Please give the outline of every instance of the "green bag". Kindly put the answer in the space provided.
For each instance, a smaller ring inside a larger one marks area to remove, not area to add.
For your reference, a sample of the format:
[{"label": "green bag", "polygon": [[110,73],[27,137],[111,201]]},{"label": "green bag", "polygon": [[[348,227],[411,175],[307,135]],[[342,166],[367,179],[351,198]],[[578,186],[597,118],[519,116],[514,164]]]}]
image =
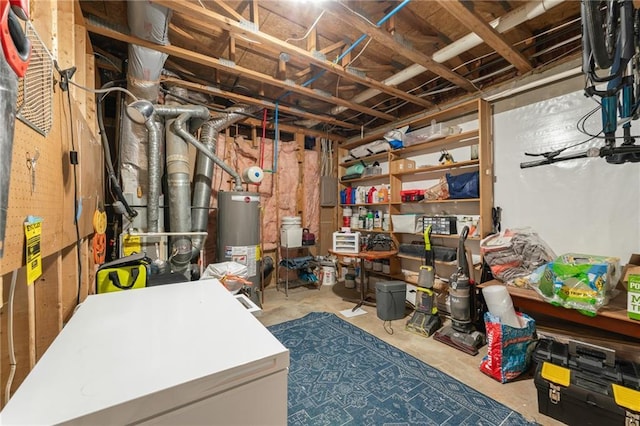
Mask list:
[{"label": "green bag", "polygon": [[124,257],[102,265],[98,270],[96,276],[96,293],[98,294],[147,287],[148,269],[150,259],[143,253]]}]

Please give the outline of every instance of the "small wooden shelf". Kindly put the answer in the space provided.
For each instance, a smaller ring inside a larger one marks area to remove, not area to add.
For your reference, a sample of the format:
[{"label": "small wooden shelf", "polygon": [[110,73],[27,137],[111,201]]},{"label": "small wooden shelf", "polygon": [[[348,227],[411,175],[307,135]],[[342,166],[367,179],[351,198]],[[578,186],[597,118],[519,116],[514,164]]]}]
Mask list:
[{"label": "small wooden shelf", "polygon": [[350,160],[339,163],[340,167],[348,167],[354,164],[360,163],[361,161],[368,162],[379,160],[388,161],[388,150],[383,152],[374,154],[364,157],[357,159]]},{"label": "small wooden shelf", "polygon": [[392,232],[379,229],[368,230],[364,229],[356,228],[351,228],[351,232],[372,233],[389,234]]},{"label": "small wooden shelf", "polygon": [[366,203],[346,204],[341,204],[342,206],[351,207],[356,207],[363,206],[361,207],[374,206],[386,206],[390,203],[386,202],[382,202],[380,203]]},{"label": "small wooden shelf", "polygon": [[385,180],[385,184],[389,177],[389,173],[385,173],[383,174],[371,175],[367,176],[363,176],[359,178],[352,179],[346,180],[341,180],[340,183],[344,185],[350,184],[356,182],[368,181],[377,180],[381,180],[379,181]]},{"label": "small wooden shelf", "polygon": [[[424,257],[415,256],[402,254],[398,253],[397,256],[398,258],[417,261],[424,261]],[[436,265],[451,266],[457,266],[457,261],[446,262],[437,260],[435,261]]]},{"label": "small wooden shelf", "polygon": [[457,134],[438,139],[432,140],[391,151],[392,154],[399,156],[403,156],[421,151],[438,151],[443,148],[450,149],[462,146],[474,144],[469,140],[477,139],[479,136],[479,131],[477,130],[470,131]]},{"label": "small wooden shelf", "polygon": [[[461,236],[457,234],[446,235],[448,234],[434,234],[432,233],[430,238],[433,239],[440,238],[453,239],[458,240]],[[402,232],[392,231],[393,233],[398,234],[406,234],[418,236],[423,237],[423,233],[406,233]],[[482,239],[478,236],[475,236],[471,237],[467,237],[466,240],[480,240]]]},{"label": "small wooden shelf", "polygon": [[426,200],[411,202],[404,202],[400,201],[396,202],[390,202],[391,205],[409,205],[432,204],[446,203],[467,202],[478,202],[481,200],[478,198],[467,198],[465,199],[456,199],[434,200]]},{"label": "small wooden shelf", "polygon": [[452,164],[447,165],[443,165],[431,166],[408,170],[396,173],[392,173],[393,176],[416,175],[432,173],[437,172],[447,171],[452,169],[461,168],[477,168],[479,165],[479,160],[469,160],[467,161],[463,161]]},{"label": "small wooden shelf", "polygon": [[407,125],[409,125],[413,128],[418,128],[426,126],[434,119],[438,122],[447,121],[453,118],[473,113],[478,110],[478,100],[474,99],[457,105],[448,109],[439,111],[432,111],[422,112],[390,124],[389,126],[384,126],[364,135],[364,137],[355,137],[348,140],[340,147],[346,149],[350,149],[382,138],[387,131]]}]

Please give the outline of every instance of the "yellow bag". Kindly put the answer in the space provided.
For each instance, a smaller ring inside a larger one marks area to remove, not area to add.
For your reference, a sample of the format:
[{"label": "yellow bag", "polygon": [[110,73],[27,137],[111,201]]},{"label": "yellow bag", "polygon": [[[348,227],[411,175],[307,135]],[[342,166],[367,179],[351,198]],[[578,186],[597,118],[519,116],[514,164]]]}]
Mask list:
[{"label": "yellow bag", "polygon": [[96,294],[147,287],[147,272],[148,258],[143,254],[134,254],[102,265],[98,270],[96,276]]}]

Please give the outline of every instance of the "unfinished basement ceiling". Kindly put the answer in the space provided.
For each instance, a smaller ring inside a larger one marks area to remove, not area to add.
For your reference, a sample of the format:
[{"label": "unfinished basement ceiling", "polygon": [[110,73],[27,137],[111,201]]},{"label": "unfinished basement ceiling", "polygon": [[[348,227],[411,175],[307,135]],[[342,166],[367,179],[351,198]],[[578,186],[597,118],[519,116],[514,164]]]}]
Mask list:
[{"label": "unfinished basement ceiling", "polygon": [[[187,1],[153,0],[173,10],[169,31],[170,47],[143,44],[170,53],[164,68],[190,87],[205,94],[209,103],[224,106],[236,102],[252,102],[268,108],[271,120],[277,101],[280,121],[293,126],[308,127],[347,137],[388,124],[413,113],[452,103],[457,99],[482,96],[490,88],[577,58],[581,53],[580,2],[555,0],[538,1],[338,1],[320,0]],[[124,43],[142,42],[128,35],[126,1],[80,1],[97,55],[97,64],[106,69],[119,67],[127,52]],[[480,37],[475,44],[466,42],[474,31]],[[496,30],[489,23],[501,21]],[[391,77],[391,85],[384,84]]]}]

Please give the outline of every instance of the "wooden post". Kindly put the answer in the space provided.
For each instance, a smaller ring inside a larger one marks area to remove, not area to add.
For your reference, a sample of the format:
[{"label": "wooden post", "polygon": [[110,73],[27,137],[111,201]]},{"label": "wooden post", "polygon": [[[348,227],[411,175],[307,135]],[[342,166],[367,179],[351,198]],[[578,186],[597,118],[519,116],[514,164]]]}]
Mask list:
[{"label": "wooden post", "polygon": [[35,292],[35,321],[37,321],[35,329],[35,340],[34,353],[36,361],[40,359],[46,350],[54,340],[62,328],[61,303],[61,293],[60,289],[63,283],[59,269],[61,264],[60,260],[61,256],[59,252],[43,259],[43,275],[29,288],[34,288]]}]

